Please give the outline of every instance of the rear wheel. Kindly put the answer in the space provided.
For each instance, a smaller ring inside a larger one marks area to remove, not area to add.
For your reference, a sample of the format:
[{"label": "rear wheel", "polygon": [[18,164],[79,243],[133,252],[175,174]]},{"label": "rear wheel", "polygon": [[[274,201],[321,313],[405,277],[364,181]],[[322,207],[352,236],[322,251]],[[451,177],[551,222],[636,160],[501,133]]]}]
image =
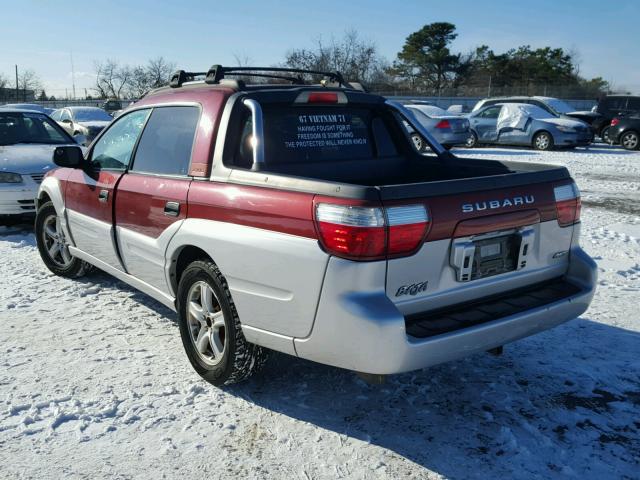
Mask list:
[{"label": "rear wheel", "polygon": [[216,386],[226,385],[242,381],[250,377],[263,366],[267,358],[267,351],[261,347],[250,343],[244,337],[238,315],[226,281],[215,264],[211,261],[199,260],[190,264],[181,276],[178,289],[178,309],[180,333],[185,351],[192,366],[201,377]]},{"label": "rear wheel", "polygon": [[635,131],[629,131],[624,133],[620,138],[620,144],[627,150],[636,150],[640,149],[640,134]]},{"label": "rear wheel", "polygon": [[473,148],[477,146],[478,140],[477,135],[472,130],[465,144],[465,146],[469,148]]},{"label": "rear wheel", "polygon": [[535,149],[544,151],[553,149],[554,144],[553,138],[551,134],[545,131],[543,131],[538,133],[534,136],[532,144]]},{"label": "rear wheel", "polygon": [[611,143],[610,136],[609,137],[610,130],[610,126],[607,126],[603,128],[600,133],[600,136],[603,142],[607,143]]},{"label": "rear wheel", "polygon": [[35,226],[35,231],[37,244],[40,255],[47,268],[55,274],[61,276],[72,278],[76,278],[81,276],[88,272],[93,266],[71,255],[68,247],[68,243],[61,225],[60,218],[55,209],[52,202],[47,202],[40,207],[36,215]]}]

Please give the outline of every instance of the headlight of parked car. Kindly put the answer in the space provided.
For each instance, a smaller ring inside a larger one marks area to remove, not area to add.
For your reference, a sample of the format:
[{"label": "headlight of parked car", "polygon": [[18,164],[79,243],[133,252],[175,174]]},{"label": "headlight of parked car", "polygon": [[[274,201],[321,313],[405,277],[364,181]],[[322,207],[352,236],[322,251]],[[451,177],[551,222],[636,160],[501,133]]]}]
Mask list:
[{"label": "headlight of parked car", "polygon": [[0,172],[0,183],[21,183],[22,179],[21,175],[15,173],[5,172]]},{"label": "headlight of parked car", "polygon": [[560,131],[564,133],[576,133],[576,131],[574,128],[566,126],[558,125],[556,125],[556,128]]}]

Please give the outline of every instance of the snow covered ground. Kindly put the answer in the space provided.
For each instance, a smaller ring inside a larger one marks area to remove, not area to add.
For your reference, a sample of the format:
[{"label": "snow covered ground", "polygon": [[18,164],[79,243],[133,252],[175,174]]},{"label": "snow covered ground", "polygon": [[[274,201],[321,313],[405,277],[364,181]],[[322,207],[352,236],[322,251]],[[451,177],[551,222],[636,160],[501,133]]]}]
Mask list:
[{"label": "snow covered ground", "polygon": [[507,346],[501,358],[483,354],[418,372],[395,376],[382,386],[368,386],[351,373],[276,354],[262,375],[248,383],[220,390],[204,383],[191,369],[182,350],[173,312],[103,273],[95,273],[77,282],[55,277],[40,262],[32,233],[26,227],[0,228],[0,478],[60,479],[65,478],[370,478],[640,478],[640,155],[600,145],[571,152],[538,153],[525,150],[483,149],[459,152],[480,157],[564,164],[572,171],[584,195],[582,244],[600,265],[600,285],[591,308],[584,316],[555,329]]}]

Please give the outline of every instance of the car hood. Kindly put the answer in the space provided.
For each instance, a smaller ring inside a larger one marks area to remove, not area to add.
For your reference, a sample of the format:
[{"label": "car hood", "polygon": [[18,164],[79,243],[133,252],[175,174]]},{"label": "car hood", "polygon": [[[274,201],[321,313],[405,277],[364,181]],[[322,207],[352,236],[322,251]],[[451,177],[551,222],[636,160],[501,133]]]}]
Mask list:
[{"label": "car hood", "polygon": [[21,174],[44,173],[56,167],[52,160],[53,152],[55,148],[62,145],[45,145],[25,144],[23,145],[16,145],[0,146],[0,171],[11,172]]},{"label": "car hood", "polygon": [[110,121],[84,121],[80,122],[75,122],[85,127],[92,128],[103,128],[109,125]]}]

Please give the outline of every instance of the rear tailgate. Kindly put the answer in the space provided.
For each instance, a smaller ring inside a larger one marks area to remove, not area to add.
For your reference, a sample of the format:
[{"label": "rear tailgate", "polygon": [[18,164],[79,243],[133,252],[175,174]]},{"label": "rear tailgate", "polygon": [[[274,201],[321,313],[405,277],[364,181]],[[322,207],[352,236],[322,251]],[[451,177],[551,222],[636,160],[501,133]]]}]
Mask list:
[{"label": "rear tailgate", "polygon": [[422,204],[428,209],[430,225],[424,243],[413,256],[389,259],[386,286],[387,295],[406,316],[458,304],[543,282],[564,275],[568,265],[568,252],[571,247],[574,225],[561,226],[557,220],[556,187],[561,196],[566,191],[575,192],[571,179],[562,179],[500,188],[482,189],[481,181],[490,182],[489,178],[454,181],[455,189],[477,190],[465,193],[444,194],[439,187],[431,189],[436,193],[410,198],[398,198],[400,189],[392,195],[382,187],[381,194],[385,207],[412,204]]}]

